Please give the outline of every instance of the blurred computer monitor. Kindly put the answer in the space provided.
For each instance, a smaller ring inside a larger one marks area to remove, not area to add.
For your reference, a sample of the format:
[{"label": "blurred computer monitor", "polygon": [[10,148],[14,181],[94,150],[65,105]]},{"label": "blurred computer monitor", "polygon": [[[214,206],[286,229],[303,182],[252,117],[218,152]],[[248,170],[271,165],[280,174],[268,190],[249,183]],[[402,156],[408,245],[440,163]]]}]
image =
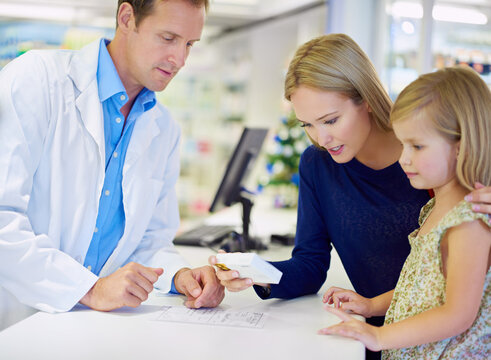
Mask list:
[{"label": "blurred computer monitor", "polygon": [[242,208],[242,233],[235,232],[233,226],[219,225],[202,225],[192,229],[178,236],[174,240],[174,244],[178,245],[211,246],[223,242],[228,238],[231,240],[223,244],[224,248],[229,251],[247,251],[251,249],[261,249],[265,247],[262,244],[249,236],[249,231],[250,215],[253,204],[252,199],[252,193],[246,190],[244,186],[248,176],[254,165],[268,131],[266,128],[251,128],[245,127],[241,136],[229,160],[222,179],[209,210],[210,212],[214,212],[241,202]]},{"label": "blurred computer monitor", "polygon": [[247,179],[249,173],[253,167],[256,159],[260,151],[268,130],[264,128],[251,128],[245,127],[239,141],[229,161],[219,187],[209,210],[211,213],[234,204],[241,201],[244,189],[244,183]]}]

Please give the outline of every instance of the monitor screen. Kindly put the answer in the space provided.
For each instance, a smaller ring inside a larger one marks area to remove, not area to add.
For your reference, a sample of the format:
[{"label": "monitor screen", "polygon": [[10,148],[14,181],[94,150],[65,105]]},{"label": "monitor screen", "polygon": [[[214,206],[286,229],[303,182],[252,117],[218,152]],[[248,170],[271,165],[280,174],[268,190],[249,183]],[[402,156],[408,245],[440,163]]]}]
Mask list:
[{"label": "monitor screen", "polygon": [[259,153],[268,131],[266,128],[249,128],[245,127],[239,141],[229,161],[225,172],[209,211],[213,212],[232,205],[240,200],[240,194],[243,189],[243,185],[246,179],[248,174],[252,168]]}]

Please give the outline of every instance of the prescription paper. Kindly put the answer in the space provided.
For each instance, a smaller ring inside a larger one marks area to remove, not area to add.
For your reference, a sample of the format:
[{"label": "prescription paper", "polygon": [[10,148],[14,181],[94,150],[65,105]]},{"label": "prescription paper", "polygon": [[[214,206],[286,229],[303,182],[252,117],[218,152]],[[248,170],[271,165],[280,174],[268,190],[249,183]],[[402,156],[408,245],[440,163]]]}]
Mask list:
[{"label": "prescription paper", "polygon": [[263,328],[266,318],[266,314],[258,312],[236,311],[224,310],[207,308],[197,309],[192,309],[181,306],[163,306],[156,319],[158,321],[163,321],[189,323],[211,325],[215,325],[252,328]]}]

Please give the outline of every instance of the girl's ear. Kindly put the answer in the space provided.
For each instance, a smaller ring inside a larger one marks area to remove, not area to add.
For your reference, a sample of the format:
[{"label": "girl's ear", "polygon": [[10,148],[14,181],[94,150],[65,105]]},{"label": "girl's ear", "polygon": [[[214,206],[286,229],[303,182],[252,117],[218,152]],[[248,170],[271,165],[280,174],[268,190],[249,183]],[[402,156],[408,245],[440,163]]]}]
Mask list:
[{"label": "girl's ear", "polygon": [[461,144],[459,140],[456,144],[456,156],[458,157],[460,150],[460,144]]}]

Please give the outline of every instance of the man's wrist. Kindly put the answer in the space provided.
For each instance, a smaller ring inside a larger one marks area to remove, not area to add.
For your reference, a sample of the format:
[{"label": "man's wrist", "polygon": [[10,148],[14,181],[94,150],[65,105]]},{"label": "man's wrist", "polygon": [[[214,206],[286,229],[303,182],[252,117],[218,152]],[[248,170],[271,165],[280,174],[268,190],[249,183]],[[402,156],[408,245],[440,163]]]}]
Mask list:
[{"label": "man's wrist", "polygon": [[174,276],[174,287],[178,293],[183,294],[185,294],[184,293],[180,288],[178,285],[179,281],[178,281],[181,274],[186,271],[191,270],[190,268],[184,267],[186,268],[182,268],[177,271]]}]

